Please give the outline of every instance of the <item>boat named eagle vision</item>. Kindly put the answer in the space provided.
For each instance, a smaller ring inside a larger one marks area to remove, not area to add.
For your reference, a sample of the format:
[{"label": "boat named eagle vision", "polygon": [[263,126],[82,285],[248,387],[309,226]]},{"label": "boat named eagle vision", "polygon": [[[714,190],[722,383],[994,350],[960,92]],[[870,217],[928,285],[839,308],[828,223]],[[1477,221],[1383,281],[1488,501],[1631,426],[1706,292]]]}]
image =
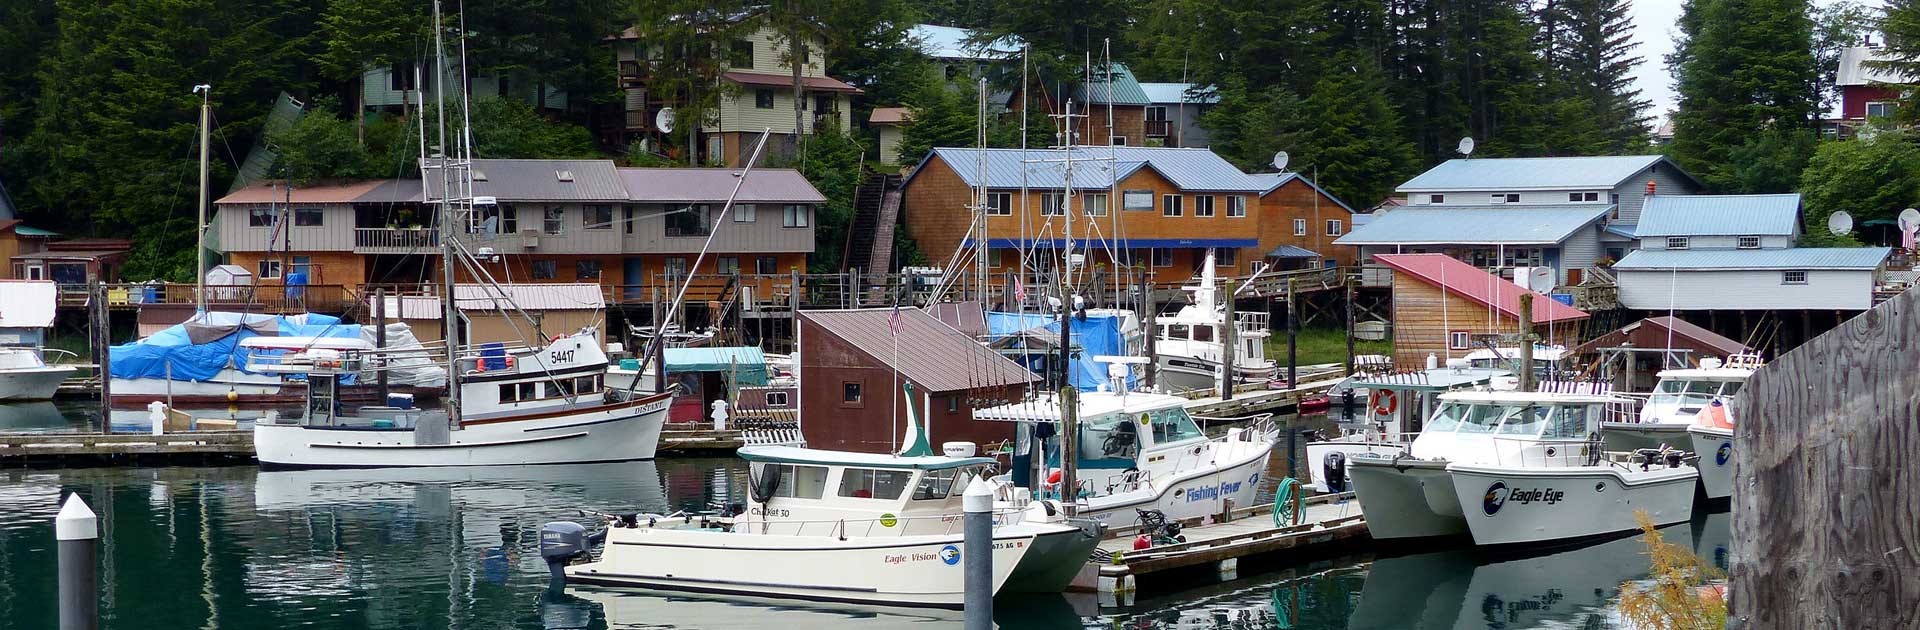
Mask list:
[{"label": "boat named eagle vision", "polygon": [[[963,494],[970,483],[989,474],[996,461],[982,457],[871,454],[777,446],[747,446],[738,451],[750,464],[751,496],[744,513],[728,518],[683,516],[623,518],[591,537],[575,523],[549,524],[542,533],[542,554],[561,567],[566,582],[588,585],[892,606],[957,608],[963,603]],[[1099,541],[1104,529],[1092,522],[1069,523],[1055,504],[1031,500],[1022,509],[995,504],[992,566],[995,592],[1060,592],[1069,585]],[[605,537],[597,552],[586,550],[600,534]],[[1004,480],[995,493],[1008,492]]]},{"label": "boat named eagle vision", "polygon": [[1597,435],[1604,414],[1624,412],[1629,402],[1608,395],[1528,392],[1457,392],[1440,395],[1440,405],[1404,455],[1393,457],[1354,456],[1348,466],[1372,536],[1380,540],[1468,534],[1481,546],[1586,538],[1637,530],[1636,512],[1643,512],[1659,526],[1690,518],[1698,473],[1683,450],[1647,449],[1630,453],[1602,452]]},{"label": "boat named eagle vision", "polygon": [[308,384],[304,418],[255,422],[254,442],[260,464],[270,467],[365,467],[511,465],[625,461],[652,458],[666,417],[669,393],[627,398],[622,391],[604,389],[602,376],[608,362],[595,333],[589,328],[536,349],[486,348],[459,358],[459,415],[453,416],[444,409],[406,409],[381,406],[345,407],[338,394],[342,376],[358,373],[367,356],[359,352],[319,348],[283,355],[256,370],[304,375]]},{"label": "boat named eagle vision", "polygon": [[[1187,519],[1219,514],[1227,507],[1254,506],[1256,490],[1273,447],[1274,428],[1265,420],[1230,429],[1221,437],[1209,438],[1184,408],[1187,399],[1163,394],[1092,392],[1078,395],[1078,515],[1112,525],[1130,525],[1139,516],[1135,510],[1159,510],[1169,519]],[[1049,395],[1029,401],[976,410],[974,420],[1021,422],[1020,433],[1030,435],[1037,424],[1058,425],[1062,414],[1056,396]],[[1042,496],[1060,496],[1056,481],[1044,478],[1040,484],[1022,484],[1042,489]],[[1050,469],[1060,465],[1058,446],[1046,449],[1045,461]],[[1016,471],[1033,467],[1030,454],[1015,457]]]},{"label": "boat named eagle vision", "polygon": [[1730,401],[1764,362],[1757,354],[1732,354],[1724,361],[1710,358],[1702,360],[1699,368],[1664,370],[1658,373],[1659,381],[1643,406],[1636,421],[1608,422],[1603,425],[1607,448],[1620,450],[1657,447],[1663,444],[1677,446],[1690,444],[1687,433],[1699,414],[1715,401]]}]

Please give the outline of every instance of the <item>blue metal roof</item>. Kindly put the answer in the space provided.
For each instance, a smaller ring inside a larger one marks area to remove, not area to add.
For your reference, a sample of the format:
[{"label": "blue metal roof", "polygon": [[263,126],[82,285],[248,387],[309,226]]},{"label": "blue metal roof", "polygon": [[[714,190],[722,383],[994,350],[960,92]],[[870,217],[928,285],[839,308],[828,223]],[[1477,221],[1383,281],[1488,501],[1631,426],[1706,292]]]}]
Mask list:
[{"label": "blue metal roof", "polygon": [[1353,223],[1357,226],[1363,223],[1360,219],[1363,215],[1357,214],[1353,208],[1343,201],[1327,192],[1312,181],[1297,173],[1266,173],[1250,174],[1246,176],[1250,181],[1261,188],[1261,194],[1265,195],[1296,179],[1300,180],[1350,213],[1356,213]]},{"label": "blue metal roof", "polygon": [[1820,248],[1701,250],[1639,250],[1629,254],[1614,265],[1613,269],[1623,271],[1672,270],[1735,270],[1768,269],[1796,270],[1807,269],[1873,269],[1880,265],[1892,251],[1886,247],[1865,247],[1861,248]]},{"label": "blue metal roof", "polygon": [[1754,195],[1656,195],[1645,199],[1635,233],[1641,237],[1692,236],[1788,235],[1797,234],[1802,197],[1798,194],[1758,194]]},{"label": "blue metal roof", "polygon": [[1171,83],[1143,82],[1138,84],[1152,104],[1215,104],[1220,100],[1217,92],[1210,87],[1199,87],[1196,91],[1196,86],[1191,83]]},{"label": "blue metal roof", "polygon": [[749,346],[732,347],[665,348],[663,359],[669,374],[684,372],[719,372],[731,375],[738,386],[765,386],[768,381],[768,371],[766,358],[760,348]]},{"label": "blue metal roof", "polygon": [[1334,241],[1339,245],[1510,244],[1556,244],[1608,214],[1613,206],[1600,205],[1530,206],[1446,206],[1432,208],[1408,207],[1379,214],[1369,223],[1354,230]]},{"label": "blue metal roof", "polygon": [[[1074,163],[1073,184],[1075,188],[1107,188],[1143,167],[1151,167],[1183,191],[1264,193],[1268,182],[1251,178],[1209,149],[1157,147],[1099,147],[1082,146],[1071,149]],[[1068,149],[1003,149],[935,148],[908,179],[916,175],[936,156],[955,171],[967,186],[980,186],[980,172],[984,167],[986,187],[1001,189],[1061,189],[1065,182],[1065,164],[1059,161],[1067,157]]]},{"label": "blue metal roof", "polygon": [[1321,256],[1313,251],[1295,246],[1282,244],[1278,246],[1273,250],[1267,253],[1265,257],[1272,258],[1318,258]]},{"label": "blue metal roof", "polygon": [[1604,226],[1604,230],[1610,233],[1630,239],[1637,239],[1637,227],[1635,224],[1621,223],[1609,223]]},{"label": "blue metal roof", "polygon": [[1596,189],[1613,188],[1656,163],[1692,179],[1661,154],[1632,156],[1454,159],[1438,165],[1400,185],[1396,190],[1400,192],[1515,190],[1538,189]]},{"label": "blue metal roof", "polygon": [[[1126,238],[1120,243],[1129,248],[1245,248],[1258,246],[1258,238],[1216,238],[1198,239],[1176,238]],[[989,248],[1002,249],[1025,248],[1064,248],[1067,239],[1025,239],[989,238],[987,242]],[[1073,240],[1076,248],[1082,249],[1105,246],[1110,241],[1106,239],[1088,239],[1078,238]],[[964,239],[962,247],[972,247],[973,239]]]}]

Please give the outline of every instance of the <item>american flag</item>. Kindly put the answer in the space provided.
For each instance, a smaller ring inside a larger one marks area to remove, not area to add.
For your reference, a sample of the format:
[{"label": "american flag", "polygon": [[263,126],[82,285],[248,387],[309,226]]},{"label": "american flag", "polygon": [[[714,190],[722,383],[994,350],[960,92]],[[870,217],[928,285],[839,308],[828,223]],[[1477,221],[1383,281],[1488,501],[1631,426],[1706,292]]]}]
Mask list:
[{"label": "american flag", "polygon": [[889,321],[889,327],[893,336],[897,337],[901,331],[902,319],[899,303],[895,303],[890,314]]},{"label": "american flag", "polygon": [[1023,302],[1026,296],[1024,289],[1024,286],[1020,278],[1016,275],[1013,279],[1013,295],[1016,302]]}]

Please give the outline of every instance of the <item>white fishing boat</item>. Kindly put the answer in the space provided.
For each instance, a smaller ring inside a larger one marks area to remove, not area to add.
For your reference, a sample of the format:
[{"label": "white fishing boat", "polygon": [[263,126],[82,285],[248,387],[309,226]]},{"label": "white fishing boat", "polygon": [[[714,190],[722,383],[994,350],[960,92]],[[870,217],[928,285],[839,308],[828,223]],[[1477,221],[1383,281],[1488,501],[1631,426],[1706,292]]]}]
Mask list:
[{"label": "white fishing boat", "polygon": [[42,348],[0,347],[0,400],[16,401],[48,400],[53,397],[61,383],[78,370],[72,366],[46,364]]},{"label": "white fishing boat", "polygon": [[[565,581],[576,584],[890,606],[955,608],[963,603],[962,493],[970,482],[989,473],[995,462],[991,458],[856,453],[781,446],[748,446],[738,452],[750,462],[751,494],[745,513],[732,518],[682,517],[635,518],[605,529],[597,555],[568,553],[589,543],[556,532],[580,530],[549,525],[542,535],[543,556],[584,561],[563,566]],[[992,565],[995,592],[1060,592],[1070,584],[1099,540],[1098,526],[1069,524],[1056,507],[1034,501],[1024,508],[995,508]]]},{"label": "white fishing boat", "polygon": [[62,353],[70,357],[72,353],[44,348],[45,332],[54,322],[57,302],[57,286],[51,281],[0,281],[0,302],[7,306],[0,310],[0,401],[31,401],[52,399],[62,381],[77,371],[76,366],[47,364],[46,357],[47,352]]},{"label": "white fishing boat", "polygon": [[[1114,526],[1131,525],[1139,518],[1137,510],[1158,510],[1171,520],[1198,518],[1222,513],[1227,508],[1255,505],[1255,494],[1273,448],[1274,428],[1264,420],[1233,428],[1220,437],[1208,437],[1185,408],[1186,398],[1162,394],[1115,392],[1090,392],[1078,395],[1077,476],[1077,514]],[[1029,401],[976,410],[974,420],[1020,422],[1018,433],[1030,435],[1035,424],[1058,425],[1062,414],[1057,396],[1049,395]],[[1029,484],[1045,496],[1063,496],[1056,474],[1061,462],[1057,439],[1042,447],[1047,472]],[[1035,468],[1031,454],[1016,456],[1015,469]]]},{"label": "white fishing boat", "polygon": [[1603,429],[1608,448],[1620,450],[1657,447],[1663,444],[1680,447],[1690,444],[1687,432],[1699,414],[1716,400],[1730,402],[1763,362],[1757,354],[1730,354],[1725,361],[1710,358],[1702,360],[1700,367],[1660,371],[1658,382],[1635,418],[1605,423]]},{"label": "white fishing boat", "polygon": [[1718,501],[1730,499],[1733,488],[1733,460],[1734,423],[1731,415],[1729,401],[1715,400],[1701,411],[1696,421],[1686,429],[1693,452],[1699,454],[1700,484],[1706,499]]},{"label": "white fishing boat", "polygon": [[[1483,348],[1470,352],[1464,357],[1469,363],[1471,367],[1483,369],[1499,369],[1517,372],[1521,348],[1504,346],[1497,349]],[[1535,344],[1532,359],[1534,370],[1540,381],[1552,380],[1564,371],[1563,359],[1566,355],[1566,347],[1559,345]]]},{"label": "white fishing boat", "polygon": [[1278,366],[1266,356],[1265,343],[1270,334],[1267,314],[1263,312],[1237,312],[1232,322],[1227,321],[1214,272],[1214,251],[1208,249],[1196,285],[1182,287],[1191,294],[1192,303],[1182,307],[1174,316],[1155,319],[1155,355],[1161,388],[1170,391],[1215,389],[1218,385],[1223,372],[1227,337],[1231,331],[1235,343],[1233,383],[1259,383],[1273,380]]},{"label": "white fishing boat", "polygon": [[1374,372],[1357,374],[1336,386],[1330,396],[1339,396],[1339,389],[1365,393],[1363,397],[1356,395],[1357,417],[1339,421],[1339,435],[1305,444],[1307,486],[1321,492],[1343,492],[1351,487],[1346,463],[1361,455],[1392,457],[1404,453],[1408,445],[1421,433],[1423,423],[1439,404],[1439,395],[1454,391],[1492,389],[1497,380],[1510,374],[1505,369],[1471,367],[1457,360],[1454,366],[1414,371],[1395,371],[1384,368]]},{"label": "white fishing boat", "polygon": [[1391,458],[1359,456],[1349,462],[1350,475],[1375,539],[1388,539],[1467,534],[1482,546],[1574,539],[1633,531],[1638,527],[1636,513],[1643,512],[1659,526],[1689,518],[1698,474],[1685,451],[1648,449],[1629,453],[1601,451],[1598,436],[1600,423],[1607,413],[1623,413],[1629,402],[1608,395],[1529,392],[1457,392],[1440,395],[1440,404],[1405,454]]}]

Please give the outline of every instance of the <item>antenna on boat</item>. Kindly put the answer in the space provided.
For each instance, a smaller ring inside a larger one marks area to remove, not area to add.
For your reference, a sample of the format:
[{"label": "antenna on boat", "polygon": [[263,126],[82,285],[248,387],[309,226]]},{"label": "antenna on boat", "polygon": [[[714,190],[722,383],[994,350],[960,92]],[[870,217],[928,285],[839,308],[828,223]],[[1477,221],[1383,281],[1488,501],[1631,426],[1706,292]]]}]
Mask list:
[{"label": "antenna on boat", "polygon": [[458,316],[454,292],[455,283],[454,272],[455,240],[451,184],[452,180],[448,160],[446,123],[444,26],[440,0],[434,0],[432,7],[432,25],[434,29],[435,88],[438,144],[438,168],[441,179],[441,196],[438,206],[438,220],[441,242],[442,284],[444,293],[443,306],[443,336],[448,369],[448,391],[446,403],[449,420],[457,427],[460,423],[460,391],[458,357],[459,349]]},{"label": "antenna on boat", "polygon": [[200,84],[193,87],[193,92],[202,95],[199,136],[199,169],[198,216],[196,226],[196,239],[193,252],[196,263],[196,316],[204,316],[207,310],[205,280],[207,274],[205,248],[209,191],[209,137],[211,84]]}]

